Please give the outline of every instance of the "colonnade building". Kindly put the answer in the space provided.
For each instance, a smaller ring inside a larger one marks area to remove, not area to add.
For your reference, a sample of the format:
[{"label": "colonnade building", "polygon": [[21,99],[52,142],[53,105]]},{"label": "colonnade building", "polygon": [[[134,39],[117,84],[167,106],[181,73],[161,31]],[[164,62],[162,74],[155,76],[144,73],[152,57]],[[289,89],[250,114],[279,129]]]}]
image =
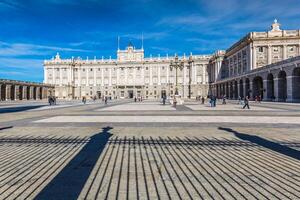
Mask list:
[{"label": "colonnade building", "polygon": [[11,100],[15,101],[16,100],[38,100],[47,99],[49,95],[54,95],[55,91],[54,90],[54,86],[52,85],[39,83],[23,81],[10,80],[6,79],[0,79],[0,101],[4,101]]},{"label": "colonnade building", "polygon": [[[104,96],[115,98],[128,98],[139,97],[156,99],[160,98],[164,95],[171,96],[175,95],[176,81],[176,72],[175,68],[171,68],[170,64],[174,57],[151,57],[145,58],[143,48],[137,49],[130,43],[126,49],[117,51],[117,59],[82,59],[80,58],[62,59],[58,53],[52,60],[46,60],[44,63],[44,82],[48,84],[55,84],[55,95],[59,98],[80,98],[84,96],[89,97],[95,97],[100,98]],[[207,96],[208,90],[208,79],[207,66],[211,55],[194,55],[186,56],[184,55],[178,59],[182,63],[183,68],[177,70],[178,93],[183,97],[189,97],[189,85],[190,85],[192,97],[203,95]],[[191,57],[194,62],[188,62]]]},{"label": "colonnade building", "polygon": [[240,97],[242,98],[246,96],[253,98],[260,96],[265,100],[299,102],[300,98],[300,30],[281,30],[279,24],[276,19],[268,32],[252,32],[248,34],[243,38],[225,51],[217,51],[211,58],[209,62],[208,69],[210,89],[209,93],[213,94],[220,97],[225,95],[229,98],[236,99]]}]

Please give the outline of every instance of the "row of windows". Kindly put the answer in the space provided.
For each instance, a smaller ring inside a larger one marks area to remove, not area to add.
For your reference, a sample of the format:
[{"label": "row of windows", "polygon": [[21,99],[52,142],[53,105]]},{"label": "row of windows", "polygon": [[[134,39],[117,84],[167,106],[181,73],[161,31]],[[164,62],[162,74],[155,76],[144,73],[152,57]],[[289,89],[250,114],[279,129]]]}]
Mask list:
[{"label": "row of windows", "polygon": [[[258,52],[260,53],[264,53],[265,51],[266,48],[267,50],[267,47],[258,47]],[[271,48],[274,50],[272,51],[276,53],[277,51],[278,53],[281,48],[282,47],[276,46]],[[293,46],[289,46],[287,48],[289,53],[290,52],[294,52],[295,51],[295,47]]]}]

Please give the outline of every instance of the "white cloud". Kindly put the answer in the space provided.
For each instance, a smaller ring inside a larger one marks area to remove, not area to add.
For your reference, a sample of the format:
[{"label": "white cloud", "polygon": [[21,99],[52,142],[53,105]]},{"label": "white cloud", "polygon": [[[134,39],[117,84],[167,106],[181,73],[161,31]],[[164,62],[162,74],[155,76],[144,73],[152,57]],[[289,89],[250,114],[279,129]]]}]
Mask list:
[{"label": "white cloud", "polygon": [[33,56],[40,55],[47,55],[51,54],[56,51],[60,51],[77,52],[90,52],[90,51],[83,49],[70,48],[53,46],[41,45],[36,44],[18,43],[9,43],[0,41],[0,56],[3,57],[12,56],[10,57],[23,56],[30,56],[35,55]]}]

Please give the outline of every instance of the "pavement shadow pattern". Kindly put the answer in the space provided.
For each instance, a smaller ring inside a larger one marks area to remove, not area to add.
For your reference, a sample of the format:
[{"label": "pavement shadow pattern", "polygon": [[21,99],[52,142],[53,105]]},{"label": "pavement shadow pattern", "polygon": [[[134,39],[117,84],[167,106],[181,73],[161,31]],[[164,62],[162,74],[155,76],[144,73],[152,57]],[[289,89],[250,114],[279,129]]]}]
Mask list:
[{"label": "pavement shadow pattern", "polygon": [[[48,136],[42,137],[13,137],[4,135],[0,137],[0,199],[24,199],[37,197],[37,199],[171,199],[300,199],[300,161],[252,142],[238,138],[190,137],[128,137],[109,134],[110,127],[106,127],[101,133],[88,138]],[[295,145],[295,141],[290,141],[291,145]],[[286,146],[290,143],[285,140]]]}]

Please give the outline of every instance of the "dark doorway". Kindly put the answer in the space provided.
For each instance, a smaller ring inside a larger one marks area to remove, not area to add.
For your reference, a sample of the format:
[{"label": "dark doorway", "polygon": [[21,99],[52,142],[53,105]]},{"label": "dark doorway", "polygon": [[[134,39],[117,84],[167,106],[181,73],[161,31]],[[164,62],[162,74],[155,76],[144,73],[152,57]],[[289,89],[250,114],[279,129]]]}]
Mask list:
[{"label": "dark doorway", "polygon": [[245,90],[247,96],[250,98],[250,92],[251,94],[250,85],[250,80],[247,78],[245,82],[245,88],[246,92]]},{"label": "dark doorway", "polygon": [[271,74],[268,74],[267,79],[267,99],[269,100],[273,100],[275,99],[274,92],[274,79],[273,74],[269,73]]},{"label": "dark doorway", "polygon": [[292,91],[293,101],[298,102],[300,102],[300,67],[298,67],[294,69],[293,72],[292,87]]},{"label": "dark doorway", "polygon": [[285,102],[287,98],[287,87],[286,72],[284,71],[280,71],[278,75],[278,101],[280,101]]},{"label": "dark doorway", "polygon": [[164,90],[161,91],[161,96],[162,98],[166,98],[166,91]]},{"label": "dark doorway", "polygon": [[239,91],[240,89],[239,93],[241,98],[244,98],[244,89],[243,80],[240,80],[239,82],[240,86]]},{"label": "dark doorway", "polygon": [[5,101],[6,99],[6,85],[2,84],[4,85],[1,85],[1,95],[0,99],[1,101]]},{"label": "dark doorway", "polygon": [[23,100],[23,86],[19,86],[19,100]]},{"label": "dark doorway", "polygon": [[10,98],[11,100],[15,100],[16,98],[16,87],[17,86],[13,85],[11,87],[10,95],[11,94]]},{"label": "dark doorway", "polygon": [[128,96],[129,98],[133,98],[133,90],[128,90]]},{"label": "dark doorway", "polygon": [[259,99],[263,99],[263,81],[262,77],[258,76],[254,78],[253,81],[253,98],[258,97],[260,96],[261,98]]}]

